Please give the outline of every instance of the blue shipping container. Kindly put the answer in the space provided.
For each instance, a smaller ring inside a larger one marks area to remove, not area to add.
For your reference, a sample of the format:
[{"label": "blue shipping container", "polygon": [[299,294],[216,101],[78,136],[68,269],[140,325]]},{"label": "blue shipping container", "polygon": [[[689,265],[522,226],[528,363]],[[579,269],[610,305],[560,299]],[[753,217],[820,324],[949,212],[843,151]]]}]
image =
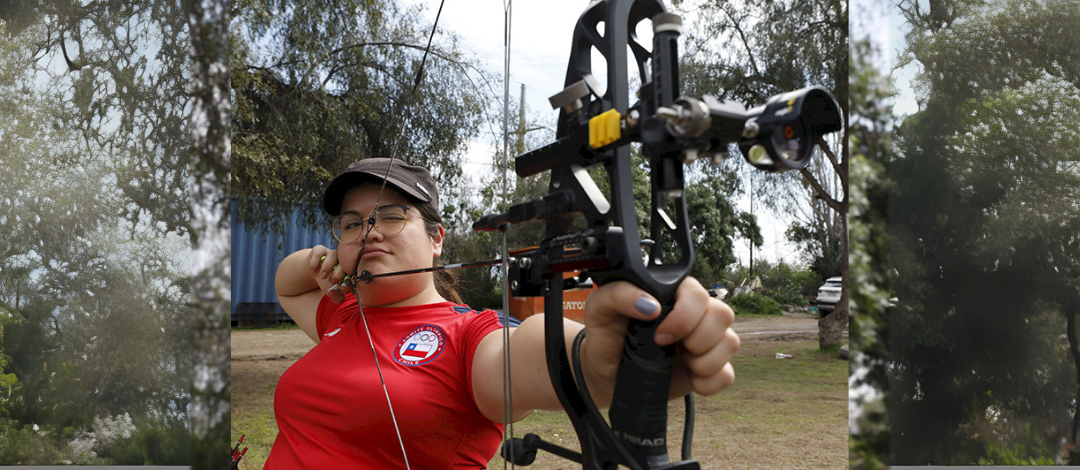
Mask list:
[{"label": "blue shipping container", "polygon": [[296,208],[285,227],[284,235],[259,231],[251,228],[238,219],[238,201],[233,200],[231,206],[231,319],[235,325],[243,314],[245,321],[284,320],[289,319],[278,304],[274,284],[277,267],[286,256],[298,250],[321,244],[330,247],[332,239],[328,229],[311,229],[299,224],[300,207]]}]

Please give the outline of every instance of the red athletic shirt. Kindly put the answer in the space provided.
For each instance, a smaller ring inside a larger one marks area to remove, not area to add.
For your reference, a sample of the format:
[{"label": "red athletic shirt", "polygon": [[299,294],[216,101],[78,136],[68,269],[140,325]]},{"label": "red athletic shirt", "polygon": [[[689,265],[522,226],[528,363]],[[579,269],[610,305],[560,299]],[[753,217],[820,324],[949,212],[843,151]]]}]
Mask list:
[{"label": "red athletic shirt", "polygon": [[[478,312],[448,302],[410,307],[364,309],[411,469],[440,469],[485,468],[501,443],[503,426],[484,418],[471,396],[472,358],[481,338],[502,327],[495,311]],[[349,295],[344,303],[338,306],[324,297],[317,310],[317,330],[322,340],[283,374],[276,388],[274,406],[279,432],[264,469],[405,469],[404,459],[354,295]]]}]

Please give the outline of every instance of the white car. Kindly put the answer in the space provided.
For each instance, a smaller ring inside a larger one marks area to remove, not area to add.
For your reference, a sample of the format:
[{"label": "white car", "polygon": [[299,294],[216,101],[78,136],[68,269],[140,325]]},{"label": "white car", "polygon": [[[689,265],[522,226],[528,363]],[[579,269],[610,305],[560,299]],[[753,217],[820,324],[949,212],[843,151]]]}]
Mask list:
[{"label": "white car", "polygon": [[836,304],[840,299],[842,287],[842,277],[831,277],[819,288],[816,301],[818,309],[823,316],[834,310]]}]

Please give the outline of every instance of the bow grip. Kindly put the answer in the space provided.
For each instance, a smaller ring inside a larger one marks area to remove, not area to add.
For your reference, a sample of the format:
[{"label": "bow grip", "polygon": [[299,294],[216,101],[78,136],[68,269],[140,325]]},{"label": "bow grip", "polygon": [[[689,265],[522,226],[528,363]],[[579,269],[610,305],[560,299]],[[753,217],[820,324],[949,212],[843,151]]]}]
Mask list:
[{"label": "bow grip", "polygon": [[659,346],[654,339],[656,328],[674,307],[664,302],[660,317],[651,321],[631,320],[629,324],[609,414],[612,429],[617,437],[625,443],[631,454],[642,468],[657,468],[668,464],[667,447],[667,419],[668,401],[675,350],[675,345]]}]

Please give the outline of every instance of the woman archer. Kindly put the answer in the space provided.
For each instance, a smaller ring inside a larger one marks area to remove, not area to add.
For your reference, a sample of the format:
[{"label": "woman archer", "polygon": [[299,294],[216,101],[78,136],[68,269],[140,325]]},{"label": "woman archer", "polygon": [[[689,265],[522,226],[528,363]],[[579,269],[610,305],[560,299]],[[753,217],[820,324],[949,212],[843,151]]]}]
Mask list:
[{"label": "woman archer", "polygon": [[[485,468],[500,446],[504,419],[504,338],[499,317],[492,311],[476,312],[465,306],[442,272],[381,277],[355,284],[358,298],[335,287],[357,270],[377,274],[429,267],[442,253],[445,234],[441,221],[437,188],[427,169],[384,158],[368,158],[352,164],[332,181],[324,192],[323,207],[332,217],[337,250],[318,245],[289,255],[277,268],[276,289],[281,306],[317,345],[284,373],[277,386],[274,402],[279,433],[264,468]],[[714,395],[733,382],[735,374],[729,361],[739,346],[739,338],[731,328],[733,311],[710,295],[696,280],[688,277],[678,288],[675,307],[656,331],[657,344],[679,344],[679,366],[672,374],[671,398],[691,393]],[[589,331],[582,346],[582,363],[586,385],[601,408],[610,403],[628,318],[654,319],[661,311],[656,300],[629,282],[614,282],[598,288],[586,301],[584,325],[564,320],[568,346],[583,327]],[[543,319],[534,315],[510,330],[512,420],[519,420],[535,409],[562,410],[545,368]]]}]

